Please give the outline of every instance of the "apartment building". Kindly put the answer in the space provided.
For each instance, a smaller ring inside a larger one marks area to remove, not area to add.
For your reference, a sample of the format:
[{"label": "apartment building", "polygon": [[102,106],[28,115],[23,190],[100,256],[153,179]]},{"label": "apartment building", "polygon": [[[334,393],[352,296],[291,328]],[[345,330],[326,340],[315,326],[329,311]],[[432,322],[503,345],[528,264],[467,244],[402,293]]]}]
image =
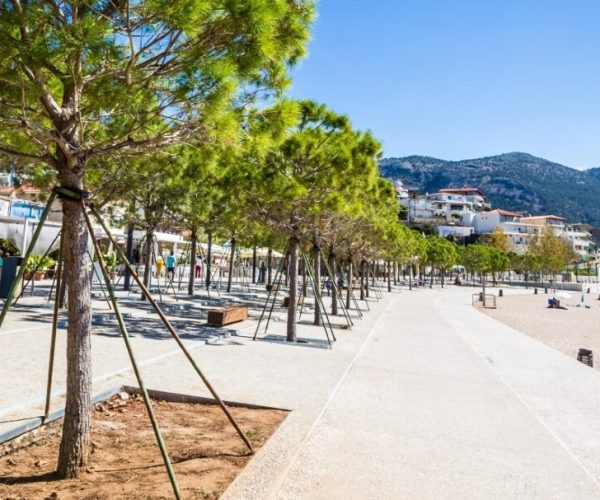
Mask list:
[{"label": "apartment building", "polygon": [[490,209],[490,205],[481,191],[473,187],[453,188],[445,188],[430,194],[418,195],[406,189],[400,180],[395,183],[399,202],[407,208],[409,224],[429,224],[435,227],[438,235],[444,237],[452,236],[460,240],[469,238],[473,235],[480,235],[490,233],[499,228],[505,233],[512,251],[522,254],[527,252],[533,238],[541,233],[544,227],[549,227],[559,236],[565,239],[583,261],[595,256],[596,246],[592,235],[593,227],[584,224],[568,223],[565,218],[553,214],[532,216],[513,211],[498,209]]}]

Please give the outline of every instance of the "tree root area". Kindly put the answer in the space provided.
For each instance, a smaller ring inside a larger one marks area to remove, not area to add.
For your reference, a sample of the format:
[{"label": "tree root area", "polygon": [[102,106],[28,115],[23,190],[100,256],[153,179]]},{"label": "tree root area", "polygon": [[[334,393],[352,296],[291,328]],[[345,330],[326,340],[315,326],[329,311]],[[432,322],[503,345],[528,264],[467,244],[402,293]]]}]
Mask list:
[{"label": "tree root area", "polygon": [[[93,412],[90,453],[87,466],[76,479],[59,480],[54,476],[61,434],[61,419],[0,446],[0,499],[76,499],[97,500],[142,498],[147,499],[173,499],[173,492],[142,398],[121,393],[110,400],[96,405]],[[251,458],[245,445],[217,405],[178,403],[153,400],[153,406],[168,450],[172,460],[183,498],[217,499]],[[286,411],[232,407],[231,412],[257,451],[275,431],[287,415]]]}]

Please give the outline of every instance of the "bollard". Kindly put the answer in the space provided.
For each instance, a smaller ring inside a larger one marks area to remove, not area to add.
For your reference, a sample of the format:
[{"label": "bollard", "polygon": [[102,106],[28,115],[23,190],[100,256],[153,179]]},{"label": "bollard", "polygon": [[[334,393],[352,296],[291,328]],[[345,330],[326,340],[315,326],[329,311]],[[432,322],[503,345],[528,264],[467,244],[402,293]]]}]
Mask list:
[{"label": "bollard", "polygon": [[578,352],[577,359],[580,362],[587,365],[588,366],[593,367],[593,354],[592,350],[584,349],[585,348],[580,348]]},{"label": "bollard", "polygon": [[536,288],[534,288],[534,294],[538,294],[538,289]]},{"label": "bollard", "polygon": [[499,289],[499,297],[503,297],[503,289]]},{"label": "bollard", "polygon": [[545,289],[545,294],[548,294],[548,289],[546,286],[545,288],[544,291]]},{"label": "bollard", "polygon": [[479,292],[479,302],[483,302],[483,293],[481,292]]},{"label": "bollard", "polygon": [[587,288],[587,292],[588,294],[591,293],[591,288]]}]

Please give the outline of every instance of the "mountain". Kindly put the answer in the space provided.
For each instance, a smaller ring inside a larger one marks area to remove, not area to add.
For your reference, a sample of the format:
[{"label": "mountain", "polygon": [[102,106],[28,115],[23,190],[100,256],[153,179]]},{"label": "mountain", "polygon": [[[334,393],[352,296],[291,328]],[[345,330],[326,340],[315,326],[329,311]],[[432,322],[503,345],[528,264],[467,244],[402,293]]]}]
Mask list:
[{"label": "mountain", "polygon": [[515,152],[506,154],[476,159],[457,161],[449,161],[423,156],[411,156],[400,158],[387,158],[380,161],[380,171],[382,176],[391,179],[400,179],[408,186],[414,186],[421,192],[434,192],[445,187],[477,187],[486,195],[492,207],[525,212],[535,215],[540,214],[553,214],[565,217],[571,222],[582,222],[600,227],[600,167],[581,171],[524,153]]}]

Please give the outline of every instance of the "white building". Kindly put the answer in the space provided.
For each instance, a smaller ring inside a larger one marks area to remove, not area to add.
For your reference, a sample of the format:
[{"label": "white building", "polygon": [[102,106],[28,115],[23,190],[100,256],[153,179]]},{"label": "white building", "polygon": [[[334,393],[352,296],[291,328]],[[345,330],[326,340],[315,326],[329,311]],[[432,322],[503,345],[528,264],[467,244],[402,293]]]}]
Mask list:
[{"label": "white building", "polygon": [[401,204],[406,205],[402,202],[409,199],[409,192],[407,188],[406,188],[401,180],[397,179],[394,182],[394,186],[397,196],[397,197]]},{"label": "white building", "polygon": [[472,208],[477,211],[485,209],[490,207],[486,200],[484,195],[479,189],[471,187],[464,187],[460,188],[445,188],[438,191],[443,194],[458,195],[462,197],[466,202],[471,203]]},{"label": "white building", "polygon": [[576,253],[577,253],[584,259],[594,258],[596,252],[596,248],[591,231],[592,227],[586,224],[576,223],[574,224],[567,224],[565,227],[565,231],[564,236],[571,244]]},{"label": "white building", "polygon": [[475,209],[473,202],[468,200],[466,195],[451,193],[446,193],[441,191],[435,193],[401,199],[400,203],[407,207],[409,221],[417,223],[431,223],[437,225],[442,224],[465,225],[470,225],[472,220],[472,215]]},{"label": "white building", "polygon": [[474,228],[470,226],[450,225],[441,225],[437,226],[437,236],[446,237],[452,236],[459,239],[463,238],[467,238],[474,234]]},{"label": "white building", "polygon": [[500,209],[486,212],[481,212],[475,215],[473,224],[476,234],[484,234],[493,232],[496,228],[500,228],[507,237],[511,250],[519,254],[527,252],[533,237],[541,233],[544,227],[550,227],[556,235],[566,240],[582,260],[587,259],[594,255],[595,248],[589,226],[581,224],[567,224],[565,218],[556,215],[522,216],[521,214]]}]

